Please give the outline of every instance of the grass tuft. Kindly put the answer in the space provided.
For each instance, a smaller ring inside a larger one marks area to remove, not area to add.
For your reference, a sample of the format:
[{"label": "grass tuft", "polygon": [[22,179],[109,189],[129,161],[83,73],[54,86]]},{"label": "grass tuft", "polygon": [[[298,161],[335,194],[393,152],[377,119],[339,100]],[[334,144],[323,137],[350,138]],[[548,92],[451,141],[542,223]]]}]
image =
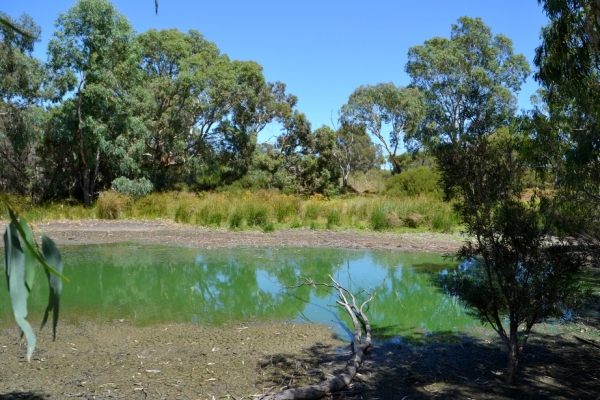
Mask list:
[{"label": "grass tuft", "polygon": [[99,219],[119,219],[122,214],[131,202],[131,198],[125,195],[112,191],[101,192],[96,204],[96,214]]}]

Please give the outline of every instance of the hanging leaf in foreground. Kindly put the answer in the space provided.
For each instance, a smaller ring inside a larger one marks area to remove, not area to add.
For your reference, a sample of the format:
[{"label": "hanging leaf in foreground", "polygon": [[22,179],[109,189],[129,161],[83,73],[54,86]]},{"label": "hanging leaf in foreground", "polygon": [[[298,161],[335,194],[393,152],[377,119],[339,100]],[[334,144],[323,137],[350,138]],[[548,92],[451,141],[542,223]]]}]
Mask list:
[{"label": "hanging leaf in foreground", "polygon": [[38,262],[45,268],[50,291],[49,301],[42,324],[42,328],[47,320],[49,312],[53,310],[53,338],[56,339],[56,327],[58,322],[59,302],[63,279],[69,281],[62,274],[62,258],[54,242],[42,233],[42,252],[34,239],[29,225],[25,219],[18,217],[11,207],[7,204],[10,221],[4,234],[5,254],[5,272],[14,316],[17,323],[27,341],[27,360],[30,361],[36,344],[36,337],[27,319],[27,299],[32,289],[35,275],[35,267]]}]

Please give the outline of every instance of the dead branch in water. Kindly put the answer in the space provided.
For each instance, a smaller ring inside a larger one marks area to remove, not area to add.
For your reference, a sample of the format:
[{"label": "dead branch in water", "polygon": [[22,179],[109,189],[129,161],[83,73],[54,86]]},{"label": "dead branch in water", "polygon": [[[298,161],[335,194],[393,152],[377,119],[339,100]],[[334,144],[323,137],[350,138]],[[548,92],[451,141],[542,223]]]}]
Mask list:
[{"label": "dead branch in water", "polygon": [[[366,351],[371,345],[371,329],[369,321],[363,311],[364,306],[374,298],[372,294],[359,306],[357,306],[355,295],[347,289],[342,286],[330,275],[328,275],[333,284],[321,283],[317,283],[305,278],[305,282],[292,288],[308,285],[315,286],[323,286],[333,288],[337,290],[339,299],[335,302],[346,310],[350,316],[352,320],[354,328],[353,337],[353,350],[354,354],[347,364],[343,372],[338,375],[317,384],[303,387],[283,390],[275,393],[268,393],[260,398],[262,400],[287,400],[310,399],[318,399],[343,389],[349,385],[354,378],[358,370],[361,365]],[[365,330],[364,338],[362,329],[363,325]]]}]

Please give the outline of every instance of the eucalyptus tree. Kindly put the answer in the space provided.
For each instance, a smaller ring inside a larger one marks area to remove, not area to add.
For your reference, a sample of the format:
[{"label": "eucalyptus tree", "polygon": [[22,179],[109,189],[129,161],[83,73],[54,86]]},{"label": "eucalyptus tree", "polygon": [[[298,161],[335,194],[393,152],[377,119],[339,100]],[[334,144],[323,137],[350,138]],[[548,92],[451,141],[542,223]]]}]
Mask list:
[{"label": "eucalyptus tree", "polygon": [[[39,162],[38,147],[43,134],[43,127],[46,114],[41,105],[46,96],[45,85],[47,78],[43,64],[31,55],[35,44],[39,39],[41,31],[29,16],[24,15],[15,20],[0,12],[0,16],[7,24],[0,24],[0,181],[3,190],[23,195],[30,195],[33,199],[40,190],[41,172]],[[19,32],[29,32],[25,36]]]},{"label": "eucalyptus tree", "polygon": [[56,29],[48,45],[49,67],[53,73],[55,88],[55,100],[64,102],[55,113],[49,129],[49,143],[58,149],[57,169],[67,170],[73,164],[77,176],[71,177],[73,184],[79,188],[85,205],[90,206],[94,198],[98,181],[109,182],[118,176],[132,174],[139,171],[138,159],[143,147],[146,130],[141,122],[140,97],[141,70],[139,66],[141,53],[134,39],[135,34],[128,20],[107,0],[80,0],[71,7],[67,13],[61,14],[56,22]]},{"label": "eucalyptus tree", "polygon": [[559,2],[539,0],[549,19],[549,23],[542,31],[542,44],[536,49],[535,64],[539,68],[535,76],[543,89],[544,108],[535,110],[531,119],[532,136],[537,138],[537,148],[554,150],[534,153],[543,160],[538,165],[560,165],[554,187],[561,194],[555,198],[562,203],[562,228],[585,243],[590,244],[596,258],[600,252],[600,232],[597,227],[600,215],[600,116],[597,112],[600,108],[600,25],[600,3],[588,0],[572,0]]},{"label": "eucalyptus tree", "polygon": [[320,193],[328,195],[337,192],[339,186],[338,182],[340,177],[339,168],[333,155],[335,143],[335,133],[331,128],[324,126],[313,131],[306,115],[295,109],[293,112],[287,115],[283,121],[283,132],[277,139],[276,147],[280,153],[270,153],[280,160],[278,164],[281,171],[290,178],[286,179],[296,187],[296,192],[309,194]]},{"label": "eucalyptus tree", "polygon": [[411,47],[408,53],[408,61],[405,68],[412,81],[410,85],[425,92],[426,117],[417,137],[422,145],[431,146],[441,142],[457,143],[467,136],[488,135],[499,127],[508,125],[510,117],[514,115],[517,106],[515,93],[519,91],[530,71],[524,55],[514,55],[512,41],[502,34],[493,35],[491,29],[479,18],[460,17],[452,26],[450,38],[436,37],[426,41],[423,45]]},{"label": "eucalyptus tree", "polygon": [[[403,143],[409,144],[414,137],[425,113],[423,95],[418,89],[398,87],[391,83],[381,83],[375,86],[367,85],[357,88],[350,96],[348,102],[341,108],[341,121],[348,124],[363,124],[369,133],[379,139],[386,151],[393,166],[394,173],[400,173],[402,169],[396,158],[398,150]],[[391,126],[388,140],[382,131],[387,126]]]},{"label": "eucalyptus tree", "polygon": [[216,177],[213,181],[204,181],[208,187],[238,179],[247,172],[255,149],[257,134],[269,123],[279,116],[289,112],[296,102],[295,96],[285,94],[285,85],[281,83],[267,83],[262,73],[262,67],[253,61],[233,61],[219,51],[215,44],[207,40],[198,32],[193,30],[185,33],[173,29],[161,31],[150,30],[138,36],[137,41],[143,49],[142,66],[149,95],[147,125],[150,135],[146,140],[145,165],[150,169],[158,187],[164,187],[174,178],[193,184],[203,176]]},{"label": "eucalyptus tree", "polygon": [[380,158],[381,159],[379,148],[373,144],[366,131],[366,127],[362,124],[358,125],[354,124],[342,123],[340,127],[335,132],[335,142],[332,154],[338,165],[342,179],[342,187],[347,187],[349,177],[351,172],[359,171],[366,172],[370,169],[381,166]]}]

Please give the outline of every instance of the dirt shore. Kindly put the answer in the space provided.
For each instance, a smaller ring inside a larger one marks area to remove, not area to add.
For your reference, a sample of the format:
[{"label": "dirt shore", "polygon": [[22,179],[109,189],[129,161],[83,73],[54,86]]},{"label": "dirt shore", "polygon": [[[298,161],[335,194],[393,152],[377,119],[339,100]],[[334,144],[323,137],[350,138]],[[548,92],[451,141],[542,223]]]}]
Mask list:
[{"label": "dirt shore", "polygon": [[449,235],[433,233],[415,233],[403,234],[366,231],[342,231],[299,229],[283,229],[268,233],[248,230],[242,231],[232,231],[224,229],[213,229],[176,224],[168,222],[152,222],[121,220],[116,221],[98,220],[88,220],[84,221],[58,221],[38,226],[59,244],[96,244],[122,242],[137,242],[151,244],[159,244],[180,245],[207,248],[216,248],[244,246],[313,247],[380,249],[389,249],[446,253],[456,250],[463,240],[459,235]]},{"label": "dirt shore", "polygon": [[[31,363],[24,361],[25,349],[14,324],[0,327],[0,399],[63,399],[72,397],[90,399],[116,398],[127,399],[247,399],[287,385],[295,386],[321,381],[343,367],[349,355],[347,344],[334,336],[327,326],[308,324],[291,324],[286,322],[230,324],[214,327],[191,324],[173,324],[137,327],[124,320],[86,321],[72,325],[59,325],[58,338],[53,342],[48,328],[38,334],[38,344]],[[598,318],[588,318],[569,325],[542,324],[537,327],[522,362],[517,385],[508,389],[504,384],[505,352],[493,332],[480,328],[457,335],[445,335],[443,341],[428,336],[419,343],[394,342],[375,344],[351,389],[331,398],[342,399],[551,399],[597,399],[600,395],[600,348],[593,345],[598,342]],[[461,237],[429,233],[403,234],[340,231],[281,230],[266,234],[254,231],[231,232],[156,222],[122,221],[70,221],[45,224],[40,227],[60,245],[71,244],[130,242],[171,244],[211,248],[242,246],[291,246],[413,250],[444,253],[454,251],[461,243]]]}]

